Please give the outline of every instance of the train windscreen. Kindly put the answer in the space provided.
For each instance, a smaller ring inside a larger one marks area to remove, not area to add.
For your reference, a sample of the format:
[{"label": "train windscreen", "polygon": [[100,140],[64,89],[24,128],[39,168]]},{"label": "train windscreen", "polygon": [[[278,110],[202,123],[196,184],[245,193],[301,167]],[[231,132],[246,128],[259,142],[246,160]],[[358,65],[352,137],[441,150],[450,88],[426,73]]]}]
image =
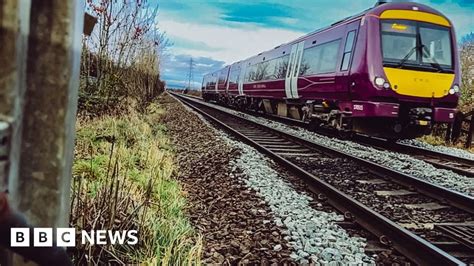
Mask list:
[{"label": "train windscreen", "polygon": [[418,68],[424,70],[430,70],[440,72],[449,72],[453,70],[451,39],[450,28],[422,22],[403,20],[383,20],[381,24],[382,46],[384,65],[389,67],[412,68]]}]

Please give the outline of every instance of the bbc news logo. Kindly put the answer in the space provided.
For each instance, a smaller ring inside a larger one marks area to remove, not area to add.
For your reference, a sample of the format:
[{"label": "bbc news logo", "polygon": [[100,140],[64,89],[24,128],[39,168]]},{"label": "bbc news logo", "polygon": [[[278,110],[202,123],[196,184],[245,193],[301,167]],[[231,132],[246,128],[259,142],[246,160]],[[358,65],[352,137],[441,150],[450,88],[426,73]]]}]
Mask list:
[{"label": "bbc news logo", "polygon": [[82,246],[83,245],[87,244],[92,245],[136,245],[138,242],[138,230],[124,230],[120,231],[102,230],[96,230],[88,231],[82,230],[78,236],[76,233],[76,229],[72,228],[58,228],[53,232],[53,228],[11,228],[10,233],[10,247],[30,247],[32,243],[32,247],[51,247],[54,245],[58,247],[76,247],[77,239],[79,235]]}]

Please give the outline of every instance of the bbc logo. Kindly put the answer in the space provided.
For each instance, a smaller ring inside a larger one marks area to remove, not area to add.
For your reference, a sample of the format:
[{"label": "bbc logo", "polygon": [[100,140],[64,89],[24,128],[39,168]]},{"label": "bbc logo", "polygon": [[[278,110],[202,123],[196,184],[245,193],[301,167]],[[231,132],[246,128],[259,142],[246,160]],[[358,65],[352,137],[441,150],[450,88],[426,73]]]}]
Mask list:
[{"label": "bbc logo", "polygon": [[[53,232],[53,228],[11,228],[10,241],[10,247],[31,247],[31,242],[30,236],[31,230],[33,231],[32,238],[34,247],[53,247],[53,240],[54,236]],[[61,247],[76,247],[76,230],[73,228],[56,228],[56,246]]]},{"label": "bbc logo", "polygon": [[98,245],[105,245],[109,244],[114,245],[134,245],[138,244],[138,230],[122,230],[120,231],[104,230],[79,231],[79,235],[76,235],[76,228],[57,228],[54,236],[53,228],[11,228],[10,233],[10,247],[53,247],[53,245],[60,247],[76,247],[76,237],[80,236],[81,244]]}]

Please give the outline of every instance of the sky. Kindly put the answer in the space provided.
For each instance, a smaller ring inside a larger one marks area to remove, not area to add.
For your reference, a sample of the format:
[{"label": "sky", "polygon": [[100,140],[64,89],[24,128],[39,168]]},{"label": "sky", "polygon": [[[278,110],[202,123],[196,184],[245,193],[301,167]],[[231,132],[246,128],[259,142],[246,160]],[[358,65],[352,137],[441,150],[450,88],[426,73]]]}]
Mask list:
[{"label": "sky", "polygon": [[[158,1],[159,7],[157,27],[164,32],[172,44],[166,51],[161,64],[161,74],[168,87],[183,87],[188,85],[189,62],[193,57],[193,80],[192,87],[199,88],[204,74],[217,70],[228,64],[244,59],[270,49],[276,46],[290,41],[317,29],[327,26],[346,17],[353,15],[373,6],[377,0],[266,0],[151,0]],[[413,1],[431,6],[450,18],[456,28],[458,39],[474,31],[474,0],[417,0]]]}]

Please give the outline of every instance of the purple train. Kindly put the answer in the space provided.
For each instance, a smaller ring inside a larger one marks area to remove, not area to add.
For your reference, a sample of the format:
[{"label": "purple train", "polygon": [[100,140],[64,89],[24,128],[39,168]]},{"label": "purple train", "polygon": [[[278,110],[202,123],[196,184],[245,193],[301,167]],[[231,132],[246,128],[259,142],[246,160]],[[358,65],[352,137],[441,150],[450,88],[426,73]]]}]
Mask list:
[{"label": "purple train", "polygon": [[331,127],[347,133],[355,132],[390,138],[413,138],[430,132],[433,125],[439,123],[453,123],[460,90],[460,67],[454,29],[451,21],[439,12],[427,6],[415,3],[378,3],[375,7],[285,44],[242,61],[234,63],[216,72],[204,76],[202,87],[203,98],[207,101],[212,101],[240,108],[257,110],[276,115],[307,121],[313,127]]}]

